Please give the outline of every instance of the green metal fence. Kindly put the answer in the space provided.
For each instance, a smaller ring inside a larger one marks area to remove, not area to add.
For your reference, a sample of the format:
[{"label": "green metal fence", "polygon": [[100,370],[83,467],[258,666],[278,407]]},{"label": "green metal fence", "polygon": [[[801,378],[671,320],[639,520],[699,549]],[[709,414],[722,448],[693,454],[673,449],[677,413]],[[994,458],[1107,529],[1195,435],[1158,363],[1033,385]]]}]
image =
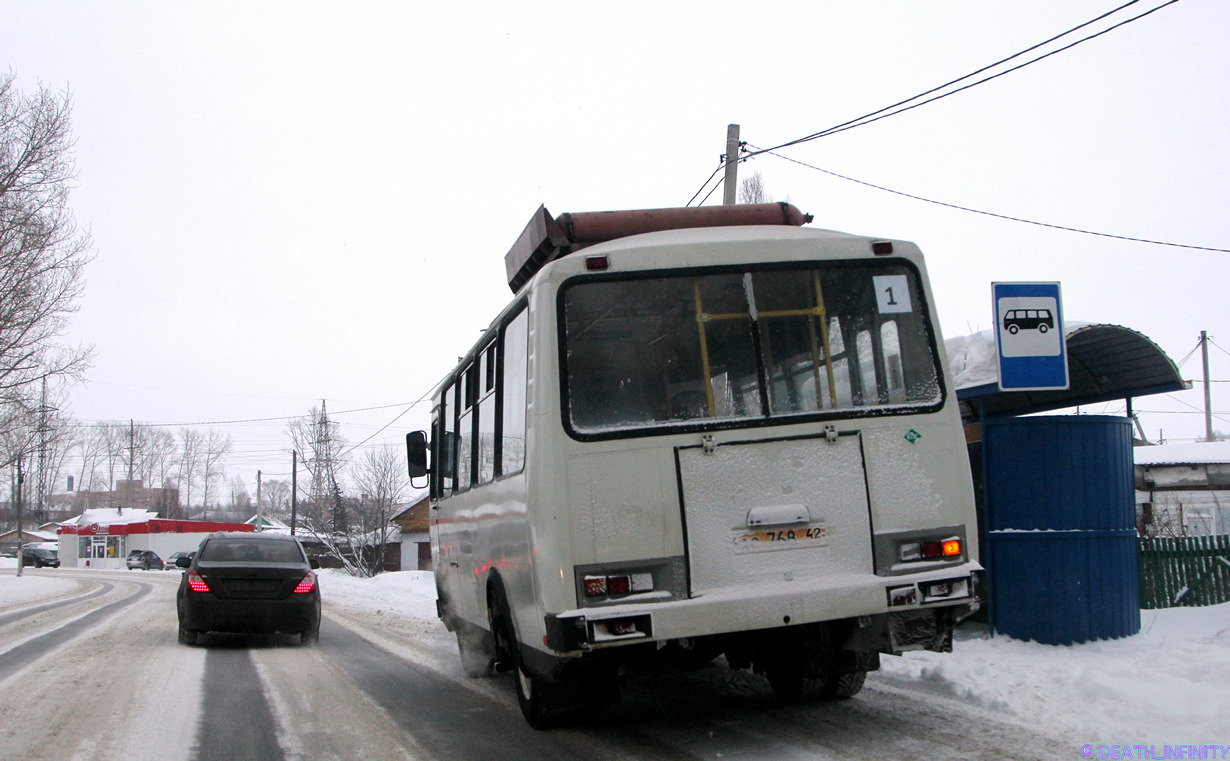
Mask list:
[{"label": "green metal fence", "polygon": [[1188,606],[1206,606],[1230,601],[1230,535],[1170,538],[1140,538],[1140,576],[1141,608],[1148,609]]}]

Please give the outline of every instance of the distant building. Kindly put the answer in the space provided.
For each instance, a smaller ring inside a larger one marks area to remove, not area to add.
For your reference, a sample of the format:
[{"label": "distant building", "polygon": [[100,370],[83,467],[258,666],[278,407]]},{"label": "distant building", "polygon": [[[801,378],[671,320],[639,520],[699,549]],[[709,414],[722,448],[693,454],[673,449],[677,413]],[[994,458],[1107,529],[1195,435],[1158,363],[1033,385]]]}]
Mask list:
[{"label": "distant building", "polygon": [[1134,452],[1138,523],[1141,534],[1149,536],[1198,536],[1230,533],[1230,442],[1202,443],[1135,447]]},{"label": "distant building", "polygon": [[433,570],[429,532],[429,498],[425,493],[421,498],[394,516],[391,521],[401,530],[401,570]]},{"label": "distant building", "polygon": [[246,523],[215,522],[161,519],[154,511],[139,509],[94,508],[60,524],[58,532],[59,552],[62,567],[125,569],[125,559],[131,550],[152,550],[165,560],[171,553],[195,551],[202,540],[211,533],[222,531],[253,531],[254,527]]},{"label": "distant building", "polygon": [[116,480],[114,489],[110,491],[79,491],[66,495],[55,495],[55,502],[62,503],[66,497],[71,500],[71,509],[76,513],[93,508],[117,508],[146,510],[165,518],[177,517],[180,506],[178,488],[171,487],[155,488],[146,488],[141,478],[132,480]]},{"label": "distant building", "polygon": [[[57,537],[54,531],[24,529],[21,533],[20,540],[21,544],[25,545],[56,541]],[[14,529],[0,534],[0,555],[16,554],[18,545],[18,531]]]}]

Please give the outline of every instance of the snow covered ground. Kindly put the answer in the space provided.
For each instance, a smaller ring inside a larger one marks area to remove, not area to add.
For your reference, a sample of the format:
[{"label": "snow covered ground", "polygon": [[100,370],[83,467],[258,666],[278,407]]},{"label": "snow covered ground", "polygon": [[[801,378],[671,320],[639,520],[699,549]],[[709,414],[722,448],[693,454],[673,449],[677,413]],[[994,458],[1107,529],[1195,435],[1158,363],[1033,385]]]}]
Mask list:
[{"label": "snow covered ground", "polygon": [[[909,653],[900,658],[883,656],[881,671],[868,677],[868,701],[876,689],[897,691],[918,703],[955,701],[970,708],[970,715],[982,714],[1072,742],[1064,757],[1121,758],[1230,758],[1230,603],[1211,607],[1142,611],[1142,632],[1134,637],[1072,646],[1049,646],[1002,637],[990,637],[976,629],[960,631],[953,654]],[[430,572],[386,573],[371,579],[356,579],[334,571],[322,571],[322,589],[328,610],[370,623],[370,630],[395,633],[400,641],[415,642],[416,658],[426,658],[436,669],[460,672],[453,638],[436,618],[434,578]],[[80,583],[57,570],[39,569],[17,578],[11,570],[0,573],[0,610],[72,593]],[[713,669],[714,690],[726,689],[725,670]],[[1177,746],[1204,747],[1204,756]]]},{"label": "snow covered ground", "polygon": [[[1142,611],[1142,633],[1128,638],[1070,646],[1048,646],[975,631],[962,631],[952,654],[909,653],[900,658],[882,657],[882,670],[868,679],[900,688],[922,691],[967,703],[1024,726],[1050,728],[1090,748],[1088,758],[1149,758],[1148,750],[1123,751],[1124,746],[1153,746],[1157,758],[1165,757],[1164,745],[1226,746],[1207,758],[1230,758],[1230,603],[1211,607]],[[323,572],[322,592],[351,612],[366,611],[370,616],[389,617],[402,628],[412,628],[443,647],[453,640],[436,619],[434,579],[429,572],[386,573],[371,579],[355,579],[336,572]]]},{"label": "snow covered ground", "polygon": [[[13,573],[0,575],[0,608],[55,598],[72,591],[78,586],[76,582],[68,579],[46,575],[41,573],[25,573],[20,579]],[[15,558],[0,558],[0,570],[13,570],[18,566]]]}]

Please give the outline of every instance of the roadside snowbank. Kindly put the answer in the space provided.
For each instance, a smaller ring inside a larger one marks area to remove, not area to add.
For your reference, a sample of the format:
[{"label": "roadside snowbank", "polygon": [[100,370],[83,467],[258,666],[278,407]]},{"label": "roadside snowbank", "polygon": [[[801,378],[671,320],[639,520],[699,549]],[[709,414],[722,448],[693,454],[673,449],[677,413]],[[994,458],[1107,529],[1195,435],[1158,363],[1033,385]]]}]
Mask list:
[{"label": "roadside snowbank", "polygon": [[[1093,745],[1155,744],[1160,752],[1163,744],[1230,744],[1230,603],[1211,607],[1142,611],[1142,633],[1129,638],[1062,647],[1044,645],[974,632],[961,632],[952,654],[909,653],[900,658],[883,656],[881,672],[869,678],[869,685],[880,679],[895,686],[926,691],[980,707],[1027,726],[1046,726]],[[321,591],[348,610],[406,619],[406,625],[443,641],[450,639],[436,619],[434,576],[429,572],[386,573],[370,579],[358,579],[324,570]]]},{"label": "roadside snowbank", "polygon": [[[0,574],[0,609],[35,601],[57,597],[71,592],[78,584],[70,579],[53,577],[37,573],[24,573],[20,578],[13,574]],[[16,569],[16,559],[0,558],[0,569]]]}]

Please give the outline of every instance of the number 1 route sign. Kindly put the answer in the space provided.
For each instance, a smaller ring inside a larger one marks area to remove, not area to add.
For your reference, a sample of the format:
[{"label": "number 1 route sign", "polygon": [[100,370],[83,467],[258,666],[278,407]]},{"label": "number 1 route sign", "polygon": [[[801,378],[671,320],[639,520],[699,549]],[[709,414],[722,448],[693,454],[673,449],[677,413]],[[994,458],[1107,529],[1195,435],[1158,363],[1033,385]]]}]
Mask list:
[{"label": "number 1 route sign", "polygon": [[1059,282],[1036,282],[992,283],[999,368],[999,388],[1003,391],[1053,390],[1069,388],[1069,378]]}]

